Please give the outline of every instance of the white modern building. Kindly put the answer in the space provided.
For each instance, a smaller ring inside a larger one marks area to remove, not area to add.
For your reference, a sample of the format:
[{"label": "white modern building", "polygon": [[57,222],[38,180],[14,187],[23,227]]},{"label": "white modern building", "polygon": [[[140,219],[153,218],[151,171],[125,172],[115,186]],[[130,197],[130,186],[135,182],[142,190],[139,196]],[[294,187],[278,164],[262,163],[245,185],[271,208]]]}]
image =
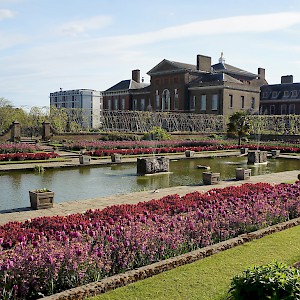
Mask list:
[{"label": "white modern building", "polygon": [[53,106],[60,108],[73,109],[81,109],[84,115],[85,122],[87,122],[87,127],[96,129],[100,127],[101,122],[102,106],[102,93],[99,91],[88,89],[64,90],[60,89],[60,91],[50,93],[50,107]]}]

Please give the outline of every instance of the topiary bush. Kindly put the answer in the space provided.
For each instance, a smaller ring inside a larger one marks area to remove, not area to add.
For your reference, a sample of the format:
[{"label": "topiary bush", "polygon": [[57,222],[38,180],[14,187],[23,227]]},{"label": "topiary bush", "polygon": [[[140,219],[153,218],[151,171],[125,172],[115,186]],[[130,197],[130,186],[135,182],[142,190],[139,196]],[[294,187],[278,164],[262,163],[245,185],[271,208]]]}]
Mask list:
[{"label": "topiary bush", "polygon": [[273,262],[266,265],[249,267],[240,275],[234,277],[231,282],[231,287],[228,294],[227,300],[252,300],[257,299],[262,300],[266,299],[277,300],[293,300],[300,299],[300,273],[297,269],[278,262]]}]

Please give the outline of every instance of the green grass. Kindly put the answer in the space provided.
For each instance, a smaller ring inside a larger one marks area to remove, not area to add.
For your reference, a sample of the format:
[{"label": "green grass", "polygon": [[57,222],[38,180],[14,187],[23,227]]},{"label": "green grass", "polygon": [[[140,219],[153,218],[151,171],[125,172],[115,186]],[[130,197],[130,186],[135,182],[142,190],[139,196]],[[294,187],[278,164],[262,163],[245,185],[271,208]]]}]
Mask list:
[{"label": "green grass", "polygon": [[106,293],[96,297],[90,298],[88,300],[119,300],[150,299],[157,300],[161,299],[166,300],[180,299],[189,300],[197,299],[202,300],[220,300],[225,298],[230,285],[231,278],[253,264],[258,265],[265,264],[275,260],[291,265],[295,262],[300,261],[300,225],[262,238],[222,252],[191,264],[174,269],[155,276]]}]

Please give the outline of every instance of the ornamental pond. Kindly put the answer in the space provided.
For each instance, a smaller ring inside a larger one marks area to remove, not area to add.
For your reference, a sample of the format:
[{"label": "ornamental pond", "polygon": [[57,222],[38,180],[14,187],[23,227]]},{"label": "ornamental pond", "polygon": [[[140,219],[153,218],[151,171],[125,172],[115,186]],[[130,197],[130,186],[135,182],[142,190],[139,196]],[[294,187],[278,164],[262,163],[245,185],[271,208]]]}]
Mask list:
[{"label": "ornamental pond", "polygon": [[192,185],[202,185],[202,174],[205,170],[197,168],[198,165],[209,166],[211,172],[219,172],[222,180],[231,179],[235,179],[235,169],[238,167],[247,168],[251,168],[252,176],[285,171],[296,170],[300,170],[300,160],[275,158],[277,159],[269,159],[267,165],[247,165],[247,157],[213,157],[209,158],[170,160],[170,172],[147,176],[137,176],[137,168],[135,163],[126,163],[102,166],[83,166],[76,168],[69,168],[47,169],[42,174],[35,171],[18,171],[4,172],[0,173],[0,188],[1,192],[0,201],[0,212],[12,209],[16,209],[29,207],[30,204],[28,192],[35,189],[46,188],[55,192],[54,203],[78,200],[88,199],[147,190],[151,191],[157,189],[175,186]]}]

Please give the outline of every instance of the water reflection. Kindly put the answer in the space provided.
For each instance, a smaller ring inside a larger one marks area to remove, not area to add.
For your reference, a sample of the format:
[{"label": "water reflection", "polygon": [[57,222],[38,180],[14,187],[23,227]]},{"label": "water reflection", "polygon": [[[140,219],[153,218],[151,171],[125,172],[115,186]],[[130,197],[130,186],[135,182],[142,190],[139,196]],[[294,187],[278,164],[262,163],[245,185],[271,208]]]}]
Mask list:
[{"label": "water reflection", "polygon": [[211,171],[220,173],[222,180],[235,178],[235,168],[240,167],[251,168],[253,175],[258,175],[276,172],[300,169],[300,160],[269,159],[267,165],[247,165],[247,158],[243,157],[212,158],[203,159],[187,159],[175,161],[170,161],[170,173],[147,176],[137,176],[136,164],[119,164],[108,166],[91,167],[87,166],[78,168],[60,169],[49,169],[42,173],[18,171],[11,172],[7,172],[0,174],[0,188],[1,192],[0,203],[0,211],[3,210],[29,206],[29,200],[28,191],[33,189],[42,188],[47,188],[55,192],[55,202],[60,202],[78,200],[105,196],[144,190],[153,190],[167,187],[183,185],[198,185],[202,184],[202,173],[206,170],[197,168],[198,165],[209,166]]}]

